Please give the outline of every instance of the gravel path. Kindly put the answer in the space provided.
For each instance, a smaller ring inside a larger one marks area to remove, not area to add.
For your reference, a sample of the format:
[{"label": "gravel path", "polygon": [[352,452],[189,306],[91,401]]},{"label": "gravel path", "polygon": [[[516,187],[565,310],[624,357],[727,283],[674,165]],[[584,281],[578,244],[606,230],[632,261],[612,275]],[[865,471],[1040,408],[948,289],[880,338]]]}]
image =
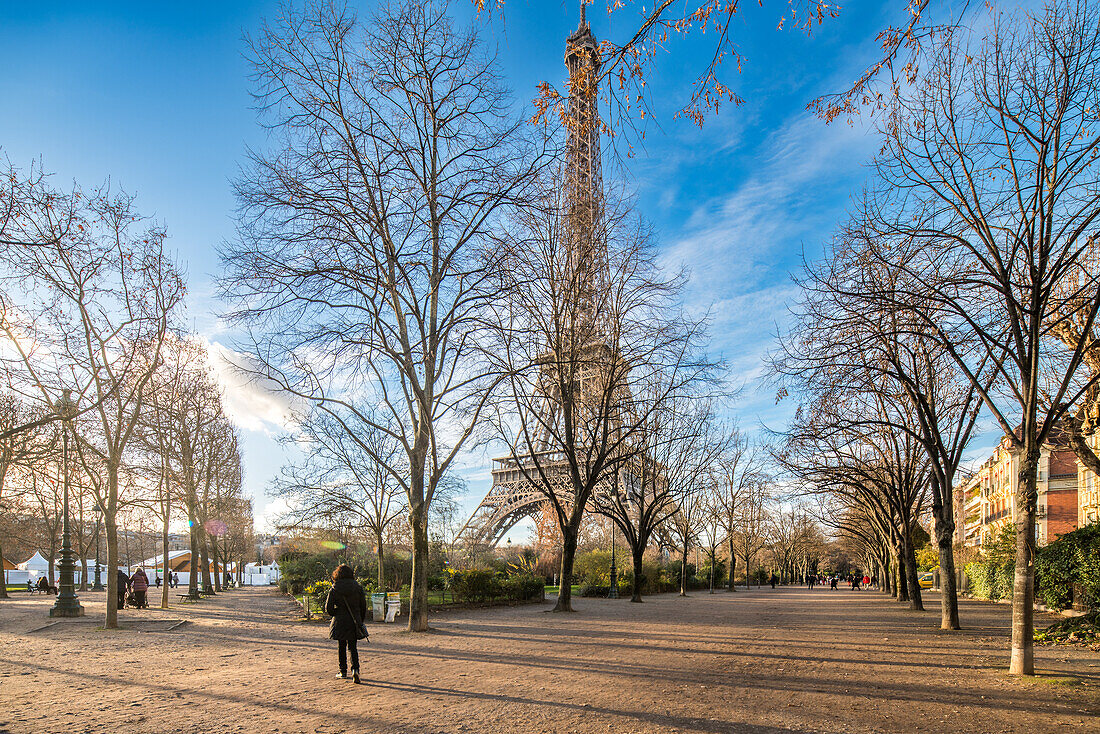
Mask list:
[{"label": "gravel path", "polygon": [[548,604],[434,615],[430,635],[410,635],[395,625],[372,625],[372,643],[362,646],[364,685],[336,679],[335,644],[327,639],[327,625],[302,623],[292,602],[269,589],[236,590],[195,605],[123,613],[124,630],[100,630],[103,593],[81,595],[91,617],[46,627],[52,598],[19,596],[0,603],[0,734],[31,732],[409,732],[923,732],[1100,732],[1100,653],[1076,649],[1037,647],[1038,679],[1021,681],[1006,675],[1009,607],[964,601],[961,612],[966,631],[948,634],[938,631],[938,611],[910,613],[878,593],[766,588],[744,592],[652,597],[644,604],[576,598],[577,614],[551,614]]}]

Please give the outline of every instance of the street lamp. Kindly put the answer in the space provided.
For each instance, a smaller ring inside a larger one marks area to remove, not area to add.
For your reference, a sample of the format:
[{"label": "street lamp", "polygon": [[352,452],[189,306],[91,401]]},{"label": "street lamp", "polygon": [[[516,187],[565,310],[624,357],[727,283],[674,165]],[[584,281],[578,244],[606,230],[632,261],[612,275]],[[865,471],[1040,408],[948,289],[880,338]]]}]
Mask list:
[{"label": "street lamp", "polygon": [[75,404],[71,398],[71,390],[65,389],[57,403],[56,410],[62,421],[63,453],[63,518],[59,592],[55,605],[50,610],[50,617],[79,617],[84,615],[84,610],[75,593],[74,577],[75,573],[75,561],[70,539],[69,516],[69,478],[68,455],[68,436],[71,420],[75,412]]},{"label": "street lamp", "polygon": [[96,511],[96,531],[95,535],[96,551],[94,577],[94,583],[92,587],[92,591],[103,591],[104,587],[101,581],[101,568],[99,551],[100,539],[100,526],[102,518],[102,510],[97,504]]}]

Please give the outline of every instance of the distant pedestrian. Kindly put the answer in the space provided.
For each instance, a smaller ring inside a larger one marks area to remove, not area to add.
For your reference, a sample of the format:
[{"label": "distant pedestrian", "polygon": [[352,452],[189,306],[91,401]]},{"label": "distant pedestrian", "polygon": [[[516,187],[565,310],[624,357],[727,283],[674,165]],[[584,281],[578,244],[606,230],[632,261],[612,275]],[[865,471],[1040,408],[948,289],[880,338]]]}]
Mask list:
[{"label": "distant pedestrian", "polygon": [[125,606],[126,593],[129,585],[129,578],[126,573],[126,572],[121,569],[117,569],[116,573],[117,585],[117,609],[122,610]]},{"label": "distant pedestrian", "polygon": [[161,586],[162,581],[161,578],[158,573],[155,577],[155,585],[158,590]]},{"label": "distant pedestrian", "polygon": [[147,608],[147,604],[146,597],[149,584],[147,576],[142,568],[138,567],[130,578],[130,584],[131,590],[134,596],[135,606],[138,608]]},{"label": "distant pedestrian", "polygon": [[179,578],[178,573],[173,572],[171,573],[172,579],[172,584],[173,588],[177,588],[179,585]]},{"label": "distant pedestrian", "polygon": [[773,590],[777,587],[776,586],[778,580],[777,576],[773,573],[772,573],[769,580],[770,580],[771,587]]},{"label": "distant pedestrian", "polygon": [[838,590],[838,577],[834,575],[830,580],[830,590]]},{"label": "distant pedestrian", "polygon": [[352,569],[345,563],[337,567],[332,576],[333,584],[325,601],[325,612],[332,617],[330,625],[330,638],[338,641],[339,678],[348,678],[348,653],[351,659],[351,675],[355,684],[360,682],[357,640],[367,638],[367,633],[363,623],[367,609],[366,597],[362,587],[355,581]]}]

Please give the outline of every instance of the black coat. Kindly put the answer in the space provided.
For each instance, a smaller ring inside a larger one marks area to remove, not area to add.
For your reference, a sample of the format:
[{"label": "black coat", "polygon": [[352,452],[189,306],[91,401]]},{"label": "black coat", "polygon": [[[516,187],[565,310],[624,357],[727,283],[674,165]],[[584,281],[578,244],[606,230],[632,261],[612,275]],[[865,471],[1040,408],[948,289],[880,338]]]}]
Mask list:
[{"label": "black coat", "polygon": [[332,617],[329,638],[337,640],[356,640],[362,637],[359,631],[359,625],[365,618],[367,607],[365,593],[360,585],[352,579],[338,579],[334,583],[327,596],[325,603],[325,612]]}]

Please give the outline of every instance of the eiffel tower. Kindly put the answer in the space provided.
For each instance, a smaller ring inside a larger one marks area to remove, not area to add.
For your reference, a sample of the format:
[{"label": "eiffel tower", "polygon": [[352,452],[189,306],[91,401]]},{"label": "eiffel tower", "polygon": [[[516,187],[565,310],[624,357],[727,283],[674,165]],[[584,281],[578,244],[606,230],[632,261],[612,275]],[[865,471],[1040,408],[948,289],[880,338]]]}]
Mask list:
[{"label": "eiffel tower", "polygon": [[[569,74],[567,110],[564,119],[567,137],[562,179],[562,210],[561,233],[569,244],[569,270],[577,309],[574,340],[587,346],[582,349],[593,354],[587,361],[598,363],[601,351],[611,349],[596,336],[598,317],[593,306],[603,266],[603,241],[597,230],[603,205],[598,106],[599,46],[585,18],[585,2],[581,2],[579,27],[567,37],[565,61]],[[526,517],[543,517],[547,501],[541,490],[530,482],[514,457],[493,459],[493,485],[459,533],[458,540],[467,544],[496,546],[510,529]],[[572,493],[570,479],[563,464],[560,472],[555,472],[556,495],[568,503]],[[548,447],[540,456],[552,454]]]}]

